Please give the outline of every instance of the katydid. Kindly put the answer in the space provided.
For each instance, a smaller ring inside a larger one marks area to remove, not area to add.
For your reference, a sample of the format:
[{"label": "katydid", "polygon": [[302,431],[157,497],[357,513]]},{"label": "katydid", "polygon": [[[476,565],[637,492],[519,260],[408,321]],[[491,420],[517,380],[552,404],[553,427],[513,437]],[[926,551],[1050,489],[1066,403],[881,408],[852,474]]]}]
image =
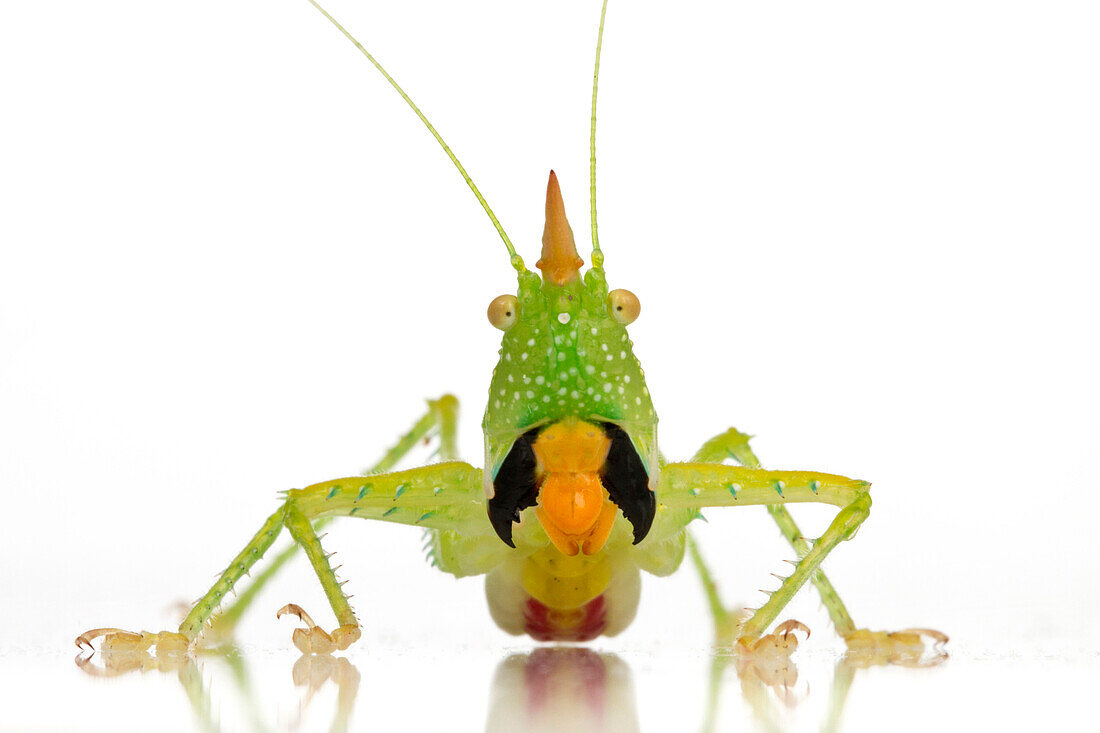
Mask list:
[{"label": "katydid", "polygon": [[[415,112],[462,175],[502,238],[517,278],[516,292],[492,299],[487,312],[490,323],[503,332],[500,358],[492,376],[484,419],[485,469],[456,460],[457,400],[450,394],[429,402],[428,410],[367,476],[335,479],[291,491],[174,632],[136,633],[110,628],[94,629],[76,638],[80,647],[103,635],[105,649],[186,650],[215,618],[230,626],[298,546],[305,552],[335,613],[337,628],[326,632],[294,603],[282,608],[305,622],[293,634],[293,643],[306,654],[344,650],[361,637],[360,625],[321,544],[318,529],[335,516],[409,524],[427,530],[431,563],[454,576],[484,575],[490,615],[503,631],[544,641],[584,642],[618,634],[632,622],[639,604],[641,571],[666,576],[681,567],[687,548],[702,575],[719,634],[745,651],[790,651],[798,622],[788,621],[765,633],[806,580],[816,587],[839,634],[853,647],[920,649],[925,638],[945,641],[939,632],[913,629],[893,634],[858,629],[819,566],[839,542],[851,538],[870,513],[869,483],[823,472],[762,470],[744,435],[733,428],[707,441],[689,462],[666,462],[658,450],[656,411],[627,331],[642,307],[630,290],[610,289],[596,229],[595,142],[598,75],[607,2],[601,7],[590,119],[590,202],[592,245],[589,268],[584,272],[555,173],[549,173],[541,257],[530,271],[475,184],[435,128],[375,58],[319,4],[309,1],[363,53]],[[721,604],[702,558],[686,532],[703,507],[764,505],[798,555],[793,571],[748,618],[734,618]],[[817,541],[806,541],[785,505],[800,502],[833,504],[840,510]],[[226,598],[286,528],[294,541],[225,611],[218,614]],[[437,433],[443,462],[403,471],[391,470],[416,442]]]}]

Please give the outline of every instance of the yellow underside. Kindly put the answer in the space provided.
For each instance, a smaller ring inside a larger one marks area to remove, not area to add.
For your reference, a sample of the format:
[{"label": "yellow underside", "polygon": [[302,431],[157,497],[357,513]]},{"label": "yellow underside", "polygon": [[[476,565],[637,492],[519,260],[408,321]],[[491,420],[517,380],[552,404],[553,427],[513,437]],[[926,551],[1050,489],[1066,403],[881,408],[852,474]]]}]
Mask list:
[{"label": "yellow underside", "polygon": [[531,596],[548,607],[555,609],[573,609],[584,605],[604,592],[610,583],[611,575],[606,553],[595,555],[576,554],[564,555],[553,545],[549,545],[530,556],[525,564],[522,578],[524,590]]}]

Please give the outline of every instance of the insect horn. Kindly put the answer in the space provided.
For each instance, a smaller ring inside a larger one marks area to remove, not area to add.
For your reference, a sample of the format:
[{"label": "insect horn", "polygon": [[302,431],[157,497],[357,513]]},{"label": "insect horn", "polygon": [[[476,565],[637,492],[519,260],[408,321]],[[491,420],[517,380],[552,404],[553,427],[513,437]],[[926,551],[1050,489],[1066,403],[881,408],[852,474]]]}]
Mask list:
[{"label": "insect horn", "polygon": [[543,272],[544,280],[562,286],[579,279],[579,269],[584,264],[577,251],[572,230],[566,218],[564,204],[556,174],[551,170],[549,176],[546,199],[542,255],[535,266]]}]

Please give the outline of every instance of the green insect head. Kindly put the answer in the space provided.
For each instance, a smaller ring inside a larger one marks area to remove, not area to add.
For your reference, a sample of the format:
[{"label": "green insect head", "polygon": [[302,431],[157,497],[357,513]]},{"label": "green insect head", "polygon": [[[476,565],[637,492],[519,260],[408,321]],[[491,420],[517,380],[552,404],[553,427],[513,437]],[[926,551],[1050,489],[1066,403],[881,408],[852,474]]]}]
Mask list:
[{"label": "green insect head", "polygon": [[518,522],[521,510],[539,503],[535,470],[546,471],[542,455],[532,450],[540,432],[554,425],[585,424],[602,433],[606,462],[601,456],[600,481],[633,526],[635,542],[642,541],[652,521],[658,465],[656,416],[641,366],[635,356],[626,328],[640,313],[639,301],[629,290],[608,290],[601,251],[594,245],[592,267],[582,275],[582,267],[555,174],[551,171],[547,188],[546,217],[541,258],[536,265],[542,276],[527,270],[517,256],[518,293],[495,298],[487,309],[490,323],[504,332],[499,361],[494,371],[483,424],[486,454],[485,487],[495,530],[511,546],[512,522]]}]

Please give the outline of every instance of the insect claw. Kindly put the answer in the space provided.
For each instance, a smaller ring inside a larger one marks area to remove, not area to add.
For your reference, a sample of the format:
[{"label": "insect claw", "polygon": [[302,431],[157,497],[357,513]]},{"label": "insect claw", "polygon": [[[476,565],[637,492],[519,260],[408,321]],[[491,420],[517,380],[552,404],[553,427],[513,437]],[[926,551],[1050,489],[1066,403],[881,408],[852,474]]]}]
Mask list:
[{"label": "insect claw", "polygon": [[777,635],[781,634],[785,639],[793,634],[797,631],[805,632],[807,640],[810,636],[811,632],[808,626],[796,620],[790,619],[783,622],[776,627],[775,632]]},{"label": "insect claw", "polygon": [[306,611],[296,604],[288,604],[277,611],[276,618],[278,619],[287,614],[293,614],[309,627],[314,627],[315,625],[312,619]]}]

